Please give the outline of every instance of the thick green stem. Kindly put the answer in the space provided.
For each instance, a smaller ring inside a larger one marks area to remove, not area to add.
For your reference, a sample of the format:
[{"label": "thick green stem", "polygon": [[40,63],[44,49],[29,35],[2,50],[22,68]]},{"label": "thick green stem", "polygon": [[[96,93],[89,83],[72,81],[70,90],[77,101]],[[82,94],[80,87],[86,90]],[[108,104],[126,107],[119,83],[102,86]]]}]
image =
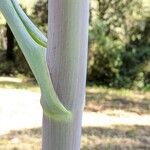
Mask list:
[{"label": "thick green stem", "polygon": [[47,60],[49,69],[52,79],[55,90],[62,104],[68,109],[72,111],[73,115],[73,120],[65,123],[61,122],[53,121],[49,119],[44,115],[43,120],[43,150],[79,150],[80,148],[81,125],[82,119],[82,113],[85,101],[85,84],[86,78],[87,58],[88,28],[89,6],[89,0],[49,0],[49,26],[48,43]]},{"label": "thick green stem", "polygon": [[42,35],[42,34],[29,19],[23,12],[16,0],[0,0],[0,10],[4,16],[14,35],[18,43],[21,48],[24,55],[32,70],[33,74],[34,74],[41,89],[42,94],[41,101],[41,102],[45,116],[46,115],[50,118],[61,122],[65,122],[71,119],[72,119],[72,113],[63,106],[60,102],[56,93],[53,87],[50,74],[48,68],[46,60],[46,49],[43,45],[47,44],[46,43],[45,36]]}]

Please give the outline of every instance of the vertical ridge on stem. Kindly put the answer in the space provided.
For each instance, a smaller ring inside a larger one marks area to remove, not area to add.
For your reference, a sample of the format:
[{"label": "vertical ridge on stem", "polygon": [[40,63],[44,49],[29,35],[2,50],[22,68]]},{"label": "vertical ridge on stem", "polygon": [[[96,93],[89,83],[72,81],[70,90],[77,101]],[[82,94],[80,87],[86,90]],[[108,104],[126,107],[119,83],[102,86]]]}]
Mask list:
[{"label": "vertical ridge on stem", "polygon": [[49,9],[48,26],[48,40],[47,61],[53,84],[56,92],[63,105],[73,113],[73,120],[65,123],[55,122],[49,119],[44,115],[43,118],[43,150],[79,150],[80,148],[81,129],[82,115],[84,105],[85,101],[85,87],[86,79],[87,57],[88,33],[89,4],[89,0],[49,0],[48,11]]}]

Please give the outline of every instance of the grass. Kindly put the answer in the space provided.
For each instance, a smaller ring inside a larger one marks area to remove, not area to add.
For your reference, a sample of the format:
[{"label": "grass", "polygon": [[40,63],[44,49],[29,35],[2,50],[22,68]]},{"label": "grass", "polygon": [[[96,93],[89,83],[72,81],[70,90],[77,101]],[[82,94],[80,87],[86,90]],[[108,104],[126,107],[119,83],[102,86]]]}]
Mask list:
[{"label": "grass", "polygon": [[31,91],[38,92],[40,91],[39,87],[35,81],[35,79],[29,78],[19,75],[20,76],[14,77],[0,77],[0,88],[11,89],[20,89],[27,90]]},{"label": "grass", "polygon": [[[149,150],[150,148],[150,136],[149,138],[150,132],[150,127],[148,126],[115,126],[110,128],[100,127],[89,127],[83,128],[83,132],[81,146],[81,150]],[[39,150],[41,146],[41,128],[38,128],[34,129],[19,131],[13,131],[10,133],[2,136],[0,142],[0,149],[5,150]]]},{"label": "grass", "polygon": [[122,111],[136,113],[141,115],[144,114],[150,114],[150,92],[138,91],[129,90],[125,89],[117,89],[98,87],[87,87],[87,103],[85,109],[85,110],[97,112],[118,112],[115,110],[120,110]]},{"label": "grass", "polygon": [[[105,126],[95,127],[89,126],[91,127],[83,127],[83,130],[81,146],[81,150],[150,150],[150,125],[130,125],[130,126],[126,124],[122,125],[116,124],[118,125]],[[86,104],[85,111],[98,113],[105,114],[109,116],[120,117],[126,117],[130,119],[130,115],[133,114],[140,116],[145,115],[150,115],[150,92],[133,91],[129,90],[121,89],[119,90],[101,87],[87,87],[87,100]],[[0,136],[0,150],[37,150],[41,149],[41,128],[36,128],[32,129],[28,129],[17,131],[11,131],[10,133]],[[35,91],[39,92],[39,88],[34,81],[23,77],[18,78],[0,78],[0,88],[18,88]]]}]

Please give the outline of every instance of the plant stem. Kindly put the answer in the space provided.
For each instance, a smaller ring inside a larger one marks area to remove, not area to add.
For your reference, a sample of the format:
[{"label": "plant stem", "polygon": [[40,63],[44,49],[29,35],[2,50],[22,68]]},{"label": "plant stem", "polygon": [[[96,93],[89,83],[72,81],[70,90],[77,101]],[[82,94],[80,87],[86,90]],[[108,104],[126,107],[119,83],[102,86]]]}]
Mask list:
[{"label": "plant stem", "polygon": [[62,103],[67,109],[72,111],[73,115],[73,120],[66,122],[57,122],[49,119],[45,116],[43,116],[43,139],[42,150],[79,150],[80,146],[81,128],[82,116],[85,100],[85,91],[86,75],[87,61],[88,29],[89,7],[89,0],[49,0],[49,21],[48,26],[49,24],[48,42],[47,61],[54,87],[58,96]]}]

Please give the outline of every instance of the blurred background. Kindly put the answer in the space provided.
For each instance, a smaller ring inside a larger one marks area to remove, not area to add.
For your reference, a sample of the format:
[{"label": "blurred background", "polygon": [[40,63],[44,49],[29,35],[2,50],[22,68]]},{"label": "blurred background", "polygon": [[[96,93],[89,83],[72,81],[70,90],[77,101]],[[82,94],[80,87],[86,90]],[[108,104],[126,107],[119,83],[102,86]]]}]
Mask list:
[{"label": "blurred background", "polygon": [[[150,51],[149,49],[150,45],[150,4],[149,0],[121,0],[91,0],[90,18],[89,35],[89,52],[88,75],[88,83],[91,84],[101,85],[109,87],[114,87],[118,88],[122,87],[126,88],[143,89],[148,89],[150,86],[150,61],[149,63]],[[33,76],[25,61],[19,48],[9,28],[2,17],[0,15],[0,57],[1,61],[0,66],[0,75],[15,76],[18,74],[23,74],[29,76]],[[47,0],[33,0],[32,2],[28,1],[22,0],[21,3],[24,9],[33,21],[46,35],[47,32]]]},{"label": "blurred background", "polygon": [[[83,121],[83,134],[81,148],[84,150],[150,150],[150,0],[90,0],[90,14],[89,37],[89,55],[88,62],[87,85],[87,100],[85,109],[85,113]],[[6,23],[2,15],[0,13],[0,92],[2,92],[1,96],[6,97],[10,89],[20,89],[25,92],[28,92],[23,94],[27,95],[31,92],[35,94],[34,99],[37,95],[35,93],[39,94],[39,89],[32,73],[15,39],[10,29]],[[40,127],[36,129],[33,125],[33,129],[14,131],[1,135],[0,150],[23,150],[23,146],[27,150],[36,150],[40,148],[41,136]],[[31,19],[46,35],[48,30],[47,23],[48,15],[47,4],[47,0],[20,0],[20,4]],[[16,99],[17,95],[11,92],[11,98]],[[92,125],[88,120],[89,116],[93,121]],[[8,90],[4,96],[4,89]],[[13,130],[10,126],[8,130]],[[0,117],[1,115],[1,108],[0,106]],[[28,96],[32,99],[33,96]]]}]

